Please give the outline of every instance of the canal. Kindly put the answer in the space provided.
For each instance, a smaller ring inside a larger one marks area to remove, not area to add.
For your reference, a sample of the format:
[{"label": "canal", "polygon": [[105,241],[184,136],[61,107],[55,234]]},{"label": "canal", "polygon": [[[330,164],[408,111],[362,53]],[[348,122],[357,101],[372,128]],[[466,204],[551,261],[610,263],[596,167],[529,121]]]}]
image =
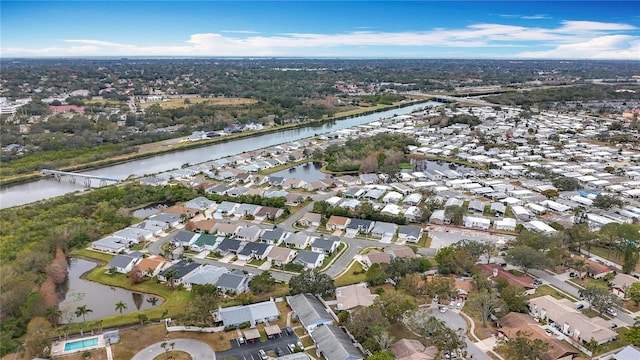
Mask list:
[{"label": "canal", "polygon": [[[414,110],[440,105],[440,103],[430,101],[366,115],[358,116],[314,126],[287,130],[215,144],[203,147],[177,151],[106,167],[81,173],[123,179],[159,173],[179,168],[186,163],[196,164],[279,144],[286,143],[359,125],[413,112]],[[80,180],[74,184],[70,183],[63,178],[60,182],[49,179],[44,179],[32,182],[10,186],[0,189],[0,208],[7,208],[30,203],[59,196],[76,191],[82,191],[86,189]],[[92,187],[99,186],[98,181],[93,181]]]}]

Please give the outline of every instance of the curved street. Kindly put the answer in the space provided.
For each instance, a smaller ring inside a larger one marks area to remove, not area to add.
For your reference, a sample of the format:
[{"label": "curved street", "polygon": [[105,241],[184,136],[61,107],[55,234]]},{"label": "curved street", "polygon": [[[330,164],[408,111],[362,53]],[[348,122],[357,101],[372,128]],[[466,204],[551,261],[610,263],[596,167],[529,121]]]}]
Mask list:
[{"label": "curved street", "polygon": [[[215,360],[215,353],[208,344],[201,341],[188,339],[171,339],[165,342],[168,344],[174,343],[173,350],[177,350],[186,352],[190,354],[193,360]],[[159,355],[165,353],[165,349],[161,347],[162,342],[158,342],[145,348],[136,354],[131,360],[152,360]]]}]

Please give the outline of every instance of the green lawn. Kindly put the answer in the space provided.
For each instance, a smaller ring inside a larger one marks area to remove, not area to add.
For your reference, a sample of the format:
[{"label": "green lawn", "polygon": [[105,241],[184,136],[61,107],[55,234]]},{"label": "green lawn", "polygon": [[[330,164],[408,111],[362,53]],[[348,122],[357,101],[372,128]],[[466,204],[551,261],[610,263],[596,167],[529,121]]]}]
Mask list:
[{"label": "green lawn", "polygon": [[115,256],[114,254],[110,254],[102,252],[94,251],[86,249],[76,249],[71,252],[72,257],[84,258],[88,258],[92,259],[99,260],[105,263],[105,264],[111,261]]},{"label": "green lawn", "polygon": [[630,330],[626,328],[619,328],[617,331],[619,335],[617,340],[604,344],[598,347],[594,353],[594,355],[606,353],[626,346],[630,344],[628,341],[623,338],[624,334]]},{"label": "green lawn", "polygon": [[[365,281],[366,276],[360,263],[355,260],[348,269],[339,277],[334,280],[336,287],[344,286],[359,283]],[[354,274],[355,271],[358,274]]]},{"label": "green lawn", "polygon": [[566,295],[552,287],[548,285],[542,285],[537,288],[535,294],[531,295],[528,296],[529,299],[547,295],[549,295],[557,299],[567,298],[573,301],[578,301],[578,299],[576,299],[568,295]]}]

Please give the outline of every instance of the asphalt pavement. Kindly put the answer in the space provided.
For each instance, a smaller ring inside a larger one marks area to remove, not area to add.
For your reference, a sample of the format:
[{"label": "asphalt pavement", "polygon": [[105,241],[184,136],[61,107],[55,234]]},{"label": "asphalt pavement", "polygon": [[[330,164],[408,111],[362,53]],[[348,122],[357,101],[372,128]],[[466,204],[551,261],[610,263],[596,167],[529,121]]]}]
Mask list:
[{"label": "asphalt pavement", "polygon": [[279,336],[277,334],[274,338],[269,339],[265,342],[255,341],[257,342],[248,342],[241,344],[235,340],[231,340],[231,349],[223,352],[218,352],[216,355],[217,359],[222,360],[232,358],[238,360],[262,360],[258,352],[261,349],[265,351],[269,356],[276,357],[276,348],[280,347],[284,352],[285,355],[291,354],[291,349],[287,346],[290,344],[296,344],[299,340],[296,334],[289,335],[283,330]]}]

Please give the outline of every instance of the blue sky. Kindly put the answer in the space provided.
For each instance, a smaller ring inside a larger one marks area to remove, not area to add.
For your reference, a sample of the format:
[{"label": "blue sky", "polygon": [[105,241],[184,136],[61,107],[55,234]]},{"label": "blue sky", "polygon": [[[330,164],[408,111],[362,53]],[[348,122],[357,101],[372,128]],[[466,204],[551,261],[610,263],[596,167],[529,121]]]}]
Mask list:
[{"label": "blue sky", "polygon": [[8,1],[0,0],[0,57],[151,56],[269,56],[411,58],[608,59],[640,60],[640,3],[636,1],[295,1],[55,1]]}]

